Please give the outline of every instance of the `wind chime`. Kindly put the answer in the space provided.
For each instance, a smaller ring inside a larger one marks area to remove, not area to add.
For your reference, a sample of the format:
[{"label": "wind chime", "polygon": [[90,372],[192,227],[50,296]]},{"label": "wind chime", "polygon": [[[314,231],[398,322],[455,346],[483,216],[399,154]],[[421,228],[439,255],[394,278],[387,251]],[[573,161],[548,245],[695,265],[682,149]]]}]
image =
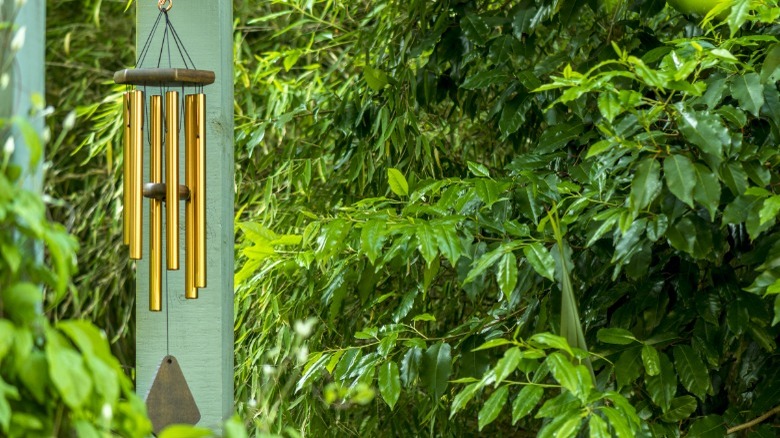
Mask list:
[{"label": "wind chime", "polygon": [[[185,298],[198,299],[198,289],[206,287],[206,231],[205,194],[206,100],[203,87],[216,81],[214,71],[197,70],[183,43],[169,19],[168,12],[173,6],[173,0],[158,0],[157,5],[160,12],[138,57],[135,69],[126,69],[114,73],[114,82],[128,86],[123,98],[124,118],[124,208],[123,213],[124,243],[129,246],[130,259],[138,260],[142,259],[142,197],[150,198],[150,264],[149,311],[162,311],[163,271],[162,248],[162,215],[164,203],[166,222],[166,266],[168,270],[180,270],[179,249],[179,201],[185,201]],[[155,67],[143,67],[160,23],[164,21],[164,29]],[[181,120],[184,120],[185,184],[180,186],[179,155]],[[143,156],[145,132],[150,146],[150,182],[143,183]],[[171,55],[172,48],[179,56],[184,68],[173,68]],[[164,54],[167,54],[167,66],[162,67]],[[163,160],[166,175],[163,181]]]}]

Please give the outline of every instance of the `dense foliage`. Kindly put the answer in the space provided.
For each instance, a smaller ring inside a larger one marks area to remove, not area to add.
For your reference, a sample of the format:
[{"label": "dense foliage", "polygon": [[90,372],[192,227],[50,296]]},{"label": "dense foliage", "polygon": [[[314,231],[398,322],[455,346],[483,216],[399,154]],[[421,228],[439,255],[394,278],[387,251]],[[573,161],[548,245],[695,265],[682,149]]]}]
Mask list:
[{"label": "dense foliage", "polygon": [[[706,17],[683,15],[657,0],[357,1],[310,0],[236,4],[237,213],[241,267],[236,276],[237,400],[259,430],[295,435],[293,429],[316,436],[451,436],[482,432],[492,435],[590,436],[723,436],[729,428],[775,437],[780,363],[776,348],[780,310],[780,229],[776,223],[780,128],[778,4],[770,0],[728,0]],[[304,322],[310,316],[319,319],[311,338]]]},{"label": "dense foliage", "polygon": [[[4,106],[0,119],[0,229],[0,437],[70,436],[95,437],[116,434],[129,437],[145,437],[152,430],[143,403],[134,393],[132,383],[125,375],[116,358],[112,356],[104,333],[87,321],[69,320],[51,324],[44,314],[44,292],[48,296],[50,305],[55,306],[68,297],[79,298],[71,283],[71,277],[76,271],[75,259],[76,241],[61,225],[48,220],[42,195],[26,187],[30,169],[38,168],[44,143],[26,117],[14,114],[13,105]],[[17,85],[26,78],[9,79],[16,64],[14,58],[24,41],[24,29],[14,23],[20,2],[0,6],[0,75],[3,88]],[[30,161],[21,163],[14,157],[22,146],[29,151]],[[42,96],[36,96],[33,117],[43,117]]]}]

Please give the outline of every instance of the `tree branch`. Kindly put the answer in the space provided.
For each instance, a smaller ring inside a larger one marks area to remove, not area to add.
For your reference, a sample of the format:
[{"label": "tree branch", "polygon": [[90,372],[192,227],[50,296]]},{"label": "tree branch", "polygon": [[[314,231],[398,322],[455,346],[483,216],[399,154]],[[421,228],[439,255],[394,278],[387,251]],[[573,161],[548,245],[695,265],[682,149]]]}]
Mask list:
[{"label": "tree branch", "polygon": [[780,413],[780,404],[769,411],[754,419],[748,422],[732,427],[727,430],[727,434],[731,434],[746,429],[750,428],[764,421],[769,418],[775,414]]}]

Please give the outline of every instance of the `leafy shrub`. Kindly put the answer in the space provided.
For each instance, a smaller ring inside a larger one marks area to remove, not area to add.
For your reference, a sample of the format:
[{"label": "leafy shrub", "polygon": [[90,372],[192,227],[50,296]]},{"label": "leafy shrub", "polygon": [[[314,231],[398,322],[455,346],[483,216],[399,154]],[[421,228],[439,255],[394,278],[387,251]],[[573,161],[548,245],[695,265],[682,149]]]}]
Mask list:
[{"label": "leafy shrub", "polygon": [[[725,21],[682,16],[658,1],[605,2],[532,0],[501,2],[452,1],[432,2],[274,2],[256,9],[256,18],[239,23],[237,141],[242,269],[237,273],[236,348],[239,408],[264,395],[258,370],[275,359],[261,352],[290,349],[292,321],[316,315],[322,322],[308,343],[311,352],[305,365],[286,373],[297,389],[279,421],[318,436],[372,436],[455,435],[480,431],[494,435],[572,436],[587,430],[594,436],[697,436],[747,428],[771,436],[771,414],[756,424],[739,425],[774,409],[779,382],[776,343],[780,300],[778,296],[776,194],[780,131],[777,2],[738,0],[728,2]],[[378,397],[364,407],[347,396],[359,385],[377,388]],[[281,426],[259,426],[282,434]]]},{"label": "leafy shrub", "polygon": [[[105,335],[89,322],[78,320],[63,320],[56,324],[50,323],[44,315],[44,292],[49,291],[51,305],[55,306],[71,293],[78,297],[71,284],[71,276],[76,270],[75,257],[76,241],[61,225],[48,220],[46,207],[40,194],[25,188],[26,169],[37,169],[43,146],[42,141],[25,117],[0,114],[0,141],[4,146],[0,154],[0,290],[0,435],[12,437],[51,436],[66,436],[95,437],[110,434],[132,437],[146,437],[151,431],[151,425],[146,417],[144,403],[134,394],[132,384],[110,351]],[[11,44],[20,29],[13,25],[14,9],[7,5],[0,8],[0,33],[2,68],[0,75],[6,77],[13,64],[15,49]],[[16,147],[13,132],[23,133],[24,144],[31,156],[30,163],[17,163],[12,159]]]}]

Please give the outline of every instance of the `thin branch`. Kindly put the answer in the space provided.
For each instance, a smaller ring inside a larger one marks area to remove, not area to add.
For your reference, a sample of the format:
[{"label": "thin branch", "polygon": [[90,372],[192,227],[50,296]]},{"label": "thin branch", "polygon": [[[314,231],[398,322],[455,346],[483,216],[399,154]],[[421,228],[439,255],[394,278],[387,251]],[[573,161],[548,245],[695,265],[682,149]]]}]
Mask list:
[{"label": "thin branch", "polygon": [[774,408],[758,417],[750,421],[728,429],[726,434],[731,434],[746,429],[750,428],[766,420],[772,416],[780,412],[780,404]]}]

